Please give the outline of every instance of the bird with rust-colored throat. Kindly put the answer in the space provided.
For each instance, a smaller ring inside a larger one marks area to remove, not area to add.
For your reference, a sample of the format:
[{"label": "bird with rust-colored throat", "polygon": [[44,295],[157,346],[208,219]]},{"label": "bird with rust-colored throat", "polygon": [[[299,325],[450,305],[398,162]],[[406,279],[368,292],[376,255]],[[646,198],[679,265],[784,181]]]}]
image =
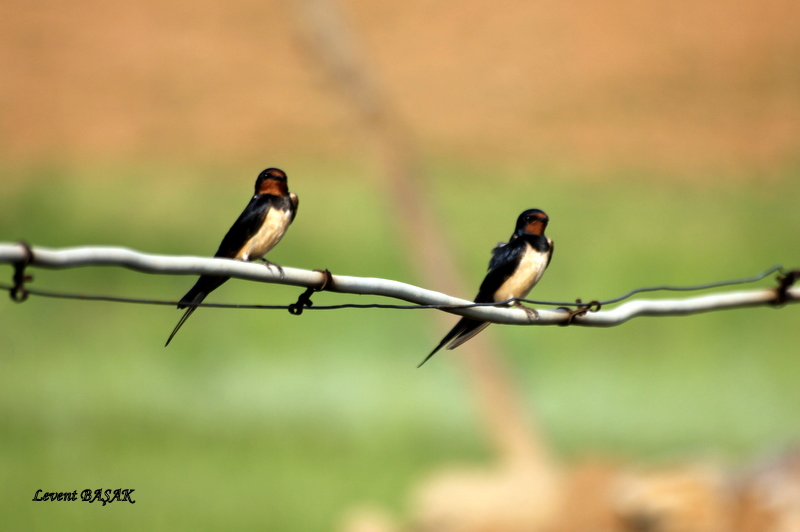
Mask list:
[{"label": "bird with rust-colored throat", "polygon": [[[289,192],[286,173],[276,168],[268,168],[260,173],[255,183],[255,194],[223,239],[214,257],[245,261],[263,260],[268,267],[276,267],[283,274],[282,269],[264,258],[280,241],[296,215],[299,201],[296,194]],[[203,275],[180,301],[177,309],[187,309],[164,345],[167,346],[181,327],[207,296],[231,277]]]},{"label": "bird with rust-colored throat", "polygon": [[[474,303],[499,303],[515,298],[525,298],[533,287],[537,284],[551,261],[554,247],[552,240],[543,235],[550,218],[540,209],[529,209],[520,214],[517,220],[515,230],[508,243],[501,243],[492,250],[492,257],[489,263],[489,270],[480,287]],[[454,327],[419,365],[419,368],[443,347],[454,349],[475,336],[490,324],[488,323],[464,317]],[[517,300],[510,304],[520,307],[530,314],[536,316],[536,311],[522,305]]]}]

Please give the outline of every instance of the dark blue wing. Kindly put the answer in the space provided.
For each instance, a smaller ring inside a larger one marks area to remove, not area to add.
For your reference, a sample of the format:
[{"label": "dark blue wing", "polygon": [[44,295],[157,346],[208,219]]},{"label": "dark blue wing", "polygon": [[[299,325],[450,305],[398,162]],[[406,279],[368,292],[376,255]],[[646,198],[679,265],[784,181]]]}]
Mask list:
[{"label": "dark blue wing", "polygon": [[512,238],[510,242],[504,245],[499,245],[492,250],[493,255],[489,264],[489,270],[481,285],[475,301],[481,303],[494,302],[493,295],[497,290],[515,271],[524,253],[526,244],[523,239],[516,238]]},{"label": "dark blue wing", "polygon": [[[480,303],[494,302],[493,296],[496,291],[516,269],[526,246],[525,241],[513,236],[509,243],[500,243],[492,251],[493,256],[489,264],[489,270],[480,287],[479,292],[474,301]],[[419,367],[429,360],[433,355],[445,346],[449,349],[457,347],[473,337],[490,324],[464,317],[455,325],[430,354],[420,363]]]},{"label": "dark blue wing", "polygon": [[[258,195],[253,197],[226,234],[214,256],[221,258],[234,258],[251,238],[259,231],[270,209],[274,206],[279,205],[283,198],[271,195]],[[196,309],[209,293],[225,283],[230,277],[203,275],[197,281],[179,302],[178,309],[182,309],[190,305],[172,332],[165,345],[168,345],[180,328]]]},{"label": "dark blue wing", "polygon": [[214,256],[219,257],[232,258],[236,256],[244,245],[256,234],[261,227],[268,212],[276,198],[270,195],[262,195],[258,196],[254,196],[234,223],[226,234]]},{"label": "dark blue wing", "polygon": [[[258,232],[272,204],[273,196],[254,196],[226,234],[214,257],[234,258],[248,240]],[[211,292],[227,281],[229,277],[202,275],[195,284],[184,296],[180,301],[179,309],[185,308],[187,303],[198,304]],[[173,332],[170,340],[184,322],[189,317],[196,307],[190,307]]]}]

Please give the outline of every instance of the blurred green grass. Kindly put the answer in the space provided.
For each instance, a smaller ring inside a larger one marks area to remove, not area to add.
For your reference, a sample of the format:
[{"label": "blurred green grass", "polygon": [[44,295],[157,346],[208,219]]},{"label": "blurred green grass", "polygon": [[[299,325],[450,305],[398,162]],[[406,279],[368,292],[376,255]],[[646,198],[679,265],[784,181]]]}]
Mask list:
[{"label": "blurred green grass", "polygon": [[[488,460],[491,456],[470,398],[449,351],[418,371],[415,365],[445,331],[430,327],[431,311],[350,310],[304,313],[300,318],[278,311],[204,309],[193,316],[167,350],[162,345],[180,315],[172,308],[30,298],[25,304],[0,303],[0,510],[6,529],[58,529],[330,530],[349,505],[368,500],[400,511],[415,480],[443,463]],[[488,331],[505,350],[520,386],[557,452],[566,457],[604,453],[644,460],[711,453],[736,462],[792,442],[800,435],[797,332],[798,307],[728,311],[684,318],[640,319],[612,329],[491,327]],[[466,278],[479,285],[493,244],[509,236],[517,213],[530,206],[545,209],[552,219],[548,233],[558,244],[551,268],[532,296],[538,299],[610,298],[640,285],[700,283],[751,275],[776,263],[799,267],[800,173],[791,170],[781,180],[727,183],[722,179],[673,182],[666,176],[610,175],[588,181],[548,168],[491,169],[439,161],[428,164],[426,184]],[[121,245],[152,253],[210,255],[247,200],[258,168],[150,164],[77,167],[52,165],[4,168],[9,183],[0,199],[0,241],[24,240],[40,246]],[[383,186],[358,165],[291,162],[282,164],[302,202],[296,222],[270,259],[284,265],[415,282]],[[113,267],[58,271],[34,270],[36,287],[175,300],[191,286],[192,278],[142,275]],[[34,504],[30,500],[37,489],[62,490],[135,487],[136,505]],[[286,303],[296,300],[299,290],[232,280],[214,294],[213,302]],[[324,293],[313,297],[318,304],[371,299]],[[10,280],[11,267],[2,266],[0,274]]]}]

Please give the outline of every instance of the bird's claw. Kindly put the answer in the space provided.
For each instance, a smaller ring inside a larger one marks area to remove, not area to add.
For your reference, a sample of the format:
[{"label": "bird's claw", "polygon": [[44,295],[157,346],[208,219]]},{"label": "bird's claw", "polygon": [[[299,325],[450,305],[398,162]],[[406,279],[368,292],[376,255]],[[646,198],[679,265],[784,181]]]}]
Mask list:
[{"label": "bird's claw", "polygon": [[514,306],[521,309],[525,311],[530,321],[534,321],[539,320],[539,312],[534,309],[523,305],[518,301],[514,303]]},{"label": "bird's claw", "polygon": [[282,267],[264,258],[260,259],[268,269],[275,267],[278,271],[280,275],[280,279],[283,280],[285,279],[285,273]]}]

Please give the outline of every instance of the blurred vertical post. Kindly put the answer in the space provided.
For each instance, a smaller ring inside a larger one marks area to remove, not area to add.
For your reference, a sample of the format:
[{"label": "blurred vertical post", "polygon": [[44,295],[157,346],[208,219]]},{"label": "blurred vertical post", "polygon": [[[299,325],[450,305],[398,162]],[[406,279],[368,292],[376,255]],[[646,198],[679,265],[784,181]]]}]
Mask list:
[{"label": "blurred vertical post", "polygon": [[[390,192],[397,219],[403,221],[397,225],[422,282],[429,287],[446,293],[468,297],[477,287],[466,287],[452,258],[450,247],[429,200],[426,189],[420,182],[420,163],[413,133],[396,111],[374,71],[361,53],[354,34],[335,0],[291,0],[292,7],[310,51],[335,81],[337,86],[367,130],[378,151],[386,185]],[[550,477],[552,464],[546,443],[516,393],[516,389],[496,347],[491,344],[488,334],[484,333],[459,348],[457,355],[446,358],[459,361],[465,369],[498,454],[516,466],[524,466],[531,473]],[[455,318],[446,319],[444,313],[439,313],[442,318],[442,336]],[[409,364],[418,362],[410,353]]]}]

